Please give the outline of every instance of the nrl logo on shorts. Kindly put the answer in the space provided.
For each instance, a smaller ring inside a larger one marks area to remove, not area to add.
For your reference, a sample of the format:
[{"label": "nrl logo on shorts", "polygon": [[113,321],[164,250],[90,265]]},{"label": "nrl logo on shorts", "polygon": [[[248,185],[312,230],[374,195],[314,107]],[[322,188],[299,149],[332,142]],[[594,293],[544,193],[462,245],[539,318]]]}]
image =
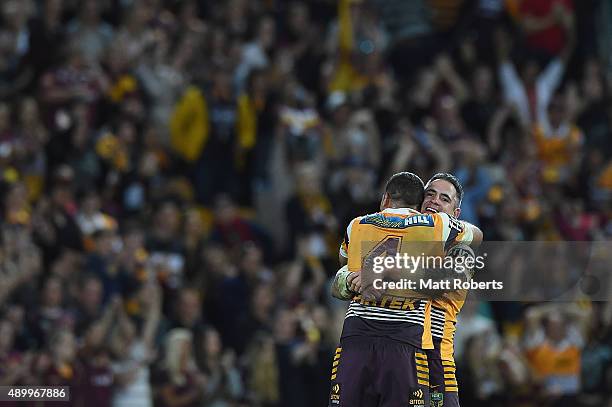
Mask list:
[{"label": "nrl logo on shorts", "polygon": [[414,390],[416,391],[411,392],[411,396],[409,401],[409,405],[412,406],[416,406],[420,405],[423,406],[425,405],[424,394],[423,390],[419,388],[420,389]]},{"label": "nrl logo on shorts", "polygon": [[430,394],[430,407],[442,407],[443,405],[443,400],[444,394],[440,392],[434,391]]}]

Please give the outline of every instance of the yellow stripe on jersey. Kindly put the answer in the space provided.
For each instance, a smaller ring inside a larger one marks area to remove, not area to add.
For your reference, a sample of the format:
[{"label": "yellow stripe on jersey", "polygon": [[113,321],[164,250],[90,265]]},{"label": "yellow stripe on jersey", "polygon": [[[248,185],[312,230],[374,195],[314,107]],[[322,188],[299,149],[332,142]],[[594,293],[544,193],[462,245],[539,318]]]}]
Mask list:
[{"label": "yellow stripe on jersey", "polygon": [[423,328],[423,332],[421,340],[422,342],[422,349],[433,349],[434,347],[433,338],[431,328],[431,301],[427,301],[425,308],[425,316]]},{"label": "yellow stripe on jersey", "polygon": [[417,365],[416,368],[416,370],[422,372],[429,373],[429,369],[420,365]]},{"label": "yellow stripe on jersey", "polygon": [[445,320],[442,340],[440,346],[440,355],[442,359],[453,360],[454,348],[454,337],[456,329],[455,325],[457,318],[457,314],[465,302],[461,300],[451,299],[445,300],[434,300],[433,305],[439,307],[444,304],[442,308],[445,308]]},{"label": "yellow stripe on jersey", "polygon": [[455,367],[455,365],[454,361],[442,360],[442,365],[445,366]]}]

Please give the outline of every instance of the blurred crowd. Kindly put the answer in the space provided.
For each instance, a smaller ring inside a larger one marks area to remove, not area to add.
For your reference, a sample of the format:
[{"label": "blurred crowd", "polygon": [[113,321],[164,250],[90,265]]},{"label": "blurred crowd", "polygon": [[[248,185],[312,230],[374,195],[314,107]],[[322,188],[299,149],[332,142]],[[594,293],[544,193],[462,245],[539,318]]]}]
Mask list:
[{"label": "blurred crowd", "polygon": [[[69,385],[74,405],[125,406],[313,407],[328,403],[331,362],[346,305],[328,294],[343,230],[353,217],[377,210],[382,184],[392,173],[409,169],[425,179],[442,170],[458,176],[465,188],[461,218],[480,226],[487,241],[606,241],[612,234],[612,0],[227,0],[3,0],[0,12],[0,190],[0,385]],[[468,301],[458,323],[456,355],[462,405],[605,405],[612,389],[612,308],[609,303],[585,300],[563,303]],[[609,281],[600,281],[609,296],[612,287]]]}]

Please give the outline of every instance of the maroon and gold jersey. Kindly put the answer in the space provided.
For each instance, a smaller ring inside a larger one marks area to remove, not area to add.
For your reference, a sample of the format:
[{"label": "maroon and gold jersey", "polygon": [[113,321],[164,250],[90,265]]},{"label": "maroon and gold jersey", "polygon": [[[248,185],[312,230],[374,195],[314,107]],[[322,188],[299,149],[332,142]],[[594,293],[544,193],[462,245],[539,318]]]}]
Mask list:
[{"label": "maroon and gold jersey", "polygon": [[[431,300],[431,328],[435,346],[440,350],[439,355],[440,359],[453,361],[453,342],[457,317],[465,301],[467,294],[467,290],[459,290],[446,293],[439,297]],[[454,240],[447,245],[447,249],[458,243],[470,244],[473,238],[473,234],[470,228],[466,228],[461,222],[458,226],[460,230],[454,237]]]},{"label": "maroon and gold jersey", "polygon": [[[454,360],[454,335],[456,330],[457,316],[464,304],[467,294],[467,289],[445,293],[440,297],[430,300],[431,329],[433,340],[434,349],[428,350],[426,352],[430,370],[430,385],[436,386],[437,390],[448,396],[449,392],[458,393],[458,385],[455,374],[456,368]],[[467,228],[460,224],[460,232],[455,236],[455,240],[449,244],[450,247],[459,243],[470,244],[473,237],[471,229]]]},{"label": "maroon and gold jersey", "polygon": [[[343,242],[340,248],[340,254],[348,259],[348,271],[360,271],[367,256],[393,256],[397,253],[406,253],[412,256],[426,255],[439,256],[444,255],[446,246],[454,242],[462,230],[458,221],[443,213],[423,214],[409,208],[386,209],[381,212],[355,218],[349,225]],[[350,303],[344,323],[342,338],[354,336],[366,336],[385,337],[410,344],[422,349],[433,349],[430,312],[431,302],[421,298],[407,298],[389,294],[383,296],[377,301],[366,301],[360,296],[354,297]],[[426,242],[429,249],[429,253],[410,253],[412,242]],[[384,252],[376,251],[379,247],[384,247]]]}]

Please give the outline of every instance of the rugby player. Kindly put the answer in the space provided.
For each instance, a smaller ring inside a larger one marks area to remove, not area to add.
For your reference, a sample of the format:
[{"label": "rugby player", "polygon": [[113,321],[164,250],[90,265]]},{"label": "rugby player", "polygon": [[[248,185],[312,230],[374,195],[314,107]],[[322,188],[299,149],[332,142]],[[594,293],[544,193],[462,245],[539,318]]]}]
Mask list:
[{"label": "rugby player", "polygon": [[[424,348],[416,353],[418,360],[426,360],[429,376],[431,406],[459,406],[458,391],[455,362],[453,356],[453,341],[457,316],[464,303],[467,293],[465,289],[455,292],[449,292],[439,296],[434,296],[427,305],[430,321],[427,325],[431,327],[434,349],[428,349]],[[421,208],[423,214],[445,213],[456,218],[460,215],[460,207],[463,194],[463,189],[457,178],[451,174],[445,173],[439,173],[432,176],[425,187],[424,198]],[[349,292],[355,293],[361,291],[361,279],[359,273],[354,273],[341,269],[338,273],[334,282],[333,293],[337,298],[346,299]],[[466,223],[460,223],[461,231],[454,236],[454,241],[450,245],[460,242],[468,242],[474,247],[479,245],[482,240],[482,234],[479,229]],[[467,279],[471,278],[471,273],[465,273]]]},{"label": "rugby player", "polygon": [[[434,297],[431,301],[431,328],[434,345],[434,349],[425,351],[428,363],[430,379],[430,394],[432,406],[459,407],[458,386],[456,376],[456,367],[454,359],[454,334],[456,329],[457,317],[465,301],[467,290],[456,292]],[[422,210],[425,213],[443,212],[458,218],[461,212],[460,207],[463,196],[463,189],[458,179],[453,175],[446,173],[437,173],[427,182]],[[482,234],[479,234],[472,242],[472,246],[478,245],[482,240]],[[462,241],[462,237],[458,236],[456,241]],[[465,278],[471,278],[470,274]]]},{"label": "rugby player", "polygon": [[[367,301],[358,293],[360,288],[347,293],[347,275],[340,279],[338,275],[332,289],[334,296],[351,300],[345,319],[339,347],[334,358],[331,380],[330,406],[365,407],[423,405],[428,404],[429,379],[426,354],[421,349],[433,349],[429,312],[432,302],[424,299],[413,299],[383,295],[374,301]],[[349,273],[359,271],[366,256],[392,255],[399,250],[400,242],[440,242],[439,253],[443,254],[446,246],[460,238],[469,244],[480,231],[472,225],[459,223],[443,211],[424,215],[419,212],[424,199],[424,187],[420,178],[412,173],[405,172],[394,175],[387,183],[381,202],[381,211],[374,214],[358,217],[351,221],[340,249],[341,263],[347,263]],[[374,249],[362,254],[362,246],[368,242],[378,242]],[[378,247],[385,247],[381,253],[376,252]]]}]

